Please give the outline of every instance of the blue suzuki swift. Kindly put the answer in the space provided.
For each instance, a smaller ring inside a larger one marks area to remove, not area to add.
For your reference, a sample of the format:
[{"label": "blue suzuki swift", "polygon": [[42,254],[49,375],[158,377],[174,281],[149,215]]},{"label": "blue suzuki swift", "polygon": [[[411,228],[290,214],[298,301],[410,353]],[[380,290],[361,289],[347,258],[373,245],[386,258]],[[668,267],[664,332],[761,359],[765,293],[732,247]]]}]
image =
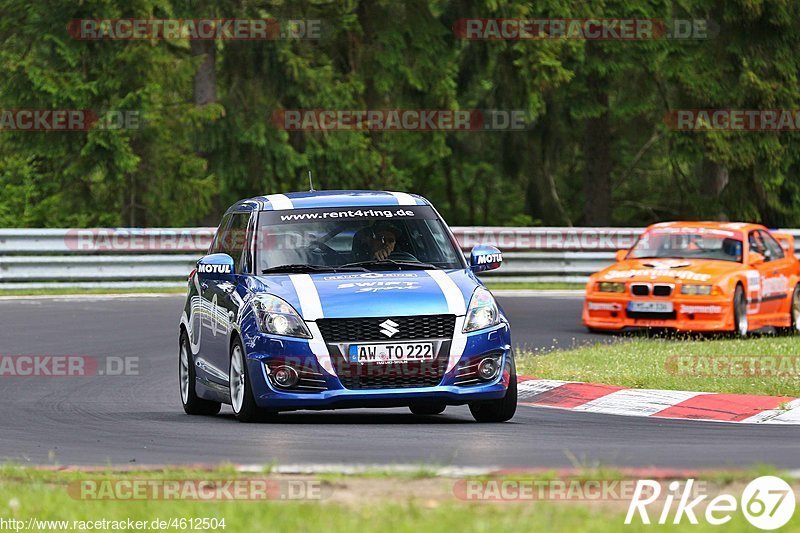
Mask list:
[{"label": "blue suzuki swift", "polygon": [[516,375],[508,322],[492,295],[476,276],[476,272],[498,268],[503,258],[498,248],[476,245],[467,264],[452,233],[431,204],[421,196],[394,192],[354,191],[316,191],[262,196],[240,201],[225,213],[209,251],[189,277],[187,298],[180,323],[179,370],[181,399],[186,414],[218,414],[222,403],[230,404],[239,421],[269,420],[283,410],[408,406],[414,415],[437,415],[449,405],[467,405],[478,422],[505,422],[514,416],[517,399]]}]

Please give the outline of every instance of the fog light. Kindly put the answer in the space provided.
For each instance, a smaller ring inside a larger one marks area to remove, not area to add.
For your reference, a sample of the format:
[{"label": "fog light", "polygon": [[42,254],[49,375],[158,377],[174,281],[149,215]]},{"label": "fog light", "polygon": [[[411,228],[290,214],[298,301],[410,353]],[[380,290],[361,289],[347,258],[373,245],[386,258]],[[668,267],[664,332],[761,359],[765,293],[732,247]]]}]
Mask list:
[{"label": "fog light", "polygon": [[296,370],[289,366],[280,366],[273,370],[273,379],[278,386],[286,388],[292,388],[299,382],[299,376]]},{"label": "fog light", "polygon": [[479,363],[478,368],[478,375],[480,379],[487,381],[491,380],[497,377],[500,367],[499,360],[494,358],[485,358]]}]

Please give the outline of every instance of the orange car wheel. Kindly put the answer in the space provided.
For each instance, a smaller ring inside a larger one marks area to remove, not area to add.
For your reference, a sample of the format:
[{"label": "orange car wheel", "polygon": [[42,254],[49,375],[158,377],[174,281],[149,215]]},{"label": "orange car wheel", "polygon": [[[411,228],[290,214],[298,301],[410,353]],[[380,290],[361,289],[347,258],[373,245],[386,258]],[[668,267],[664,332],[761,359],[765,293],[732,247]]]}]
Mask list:
[{"label": "orange car wheel", "polygon": [[743,338],[747,336],[748,328],[747,306],[746,299],[743,287],[741,285],[737,285],[735,291],[733,300],[734,328],[733,332],[736,337]]}]

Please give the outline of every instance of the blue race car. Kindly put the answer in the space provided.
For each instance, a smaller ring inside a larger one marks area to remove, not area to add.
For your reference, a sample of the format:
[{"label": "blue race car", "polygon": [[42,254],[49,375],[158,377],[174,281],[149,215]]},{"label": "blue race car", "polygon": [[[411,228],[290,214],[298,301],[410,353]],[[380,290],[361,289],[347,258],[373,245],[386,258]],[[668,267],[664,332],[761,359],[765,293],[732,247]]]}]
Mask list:
[{"label": "blue race car", "polygon": [[237,202],[225,213],[209,251],[189,277],[187,298],[180,323],[179,368],[181,400],[186,414],[218,414],[222,403],[230,404],[236,417],[243,422],[267,420],[285,410],[408,406],[413,414],[432,415],[443,413],[447,405],[467,405],[478,422],[505,422],[514,416],[517,400],[516,374],[508,321],[493,297],[474,273],[499,267],[503,257],[498,249],[490,246],[475,246],[468,266],[452,233],[433,206],[422,197],[405,193],[362,191],[315,191],[261,196]]}]

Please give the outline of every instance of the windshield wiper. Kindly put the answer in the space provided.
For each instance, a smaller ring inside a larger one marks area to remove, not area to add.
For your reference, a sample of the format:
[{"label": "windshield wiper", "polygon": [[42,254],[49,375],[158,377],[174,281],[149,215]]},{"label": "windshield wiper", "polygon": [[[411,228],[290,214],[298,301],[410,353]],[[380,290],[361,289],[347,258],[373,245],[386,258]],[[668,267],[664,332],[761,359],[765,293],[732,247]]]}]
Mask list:
[{"label": "windshield wiper", "polygon": [[350,263],[343,265],[343,267],[359,267],[382,266],[395,266],[398,270],[402,270],[405,267],[409,267],[413,269],[439,269],[439,267],[429,263],[411,261],[407,261],[387,259],[381,260],[372,260]]},{"label": "windshield wiper", "polygon": [[293,273],[326,272],[336,272],[340,271],[359,272],[368,272],[369,270],[363,267],[353,265],[335,266],[321,266],[305,264],[285,264],[263,269],[261,274],[276,273]]}]

